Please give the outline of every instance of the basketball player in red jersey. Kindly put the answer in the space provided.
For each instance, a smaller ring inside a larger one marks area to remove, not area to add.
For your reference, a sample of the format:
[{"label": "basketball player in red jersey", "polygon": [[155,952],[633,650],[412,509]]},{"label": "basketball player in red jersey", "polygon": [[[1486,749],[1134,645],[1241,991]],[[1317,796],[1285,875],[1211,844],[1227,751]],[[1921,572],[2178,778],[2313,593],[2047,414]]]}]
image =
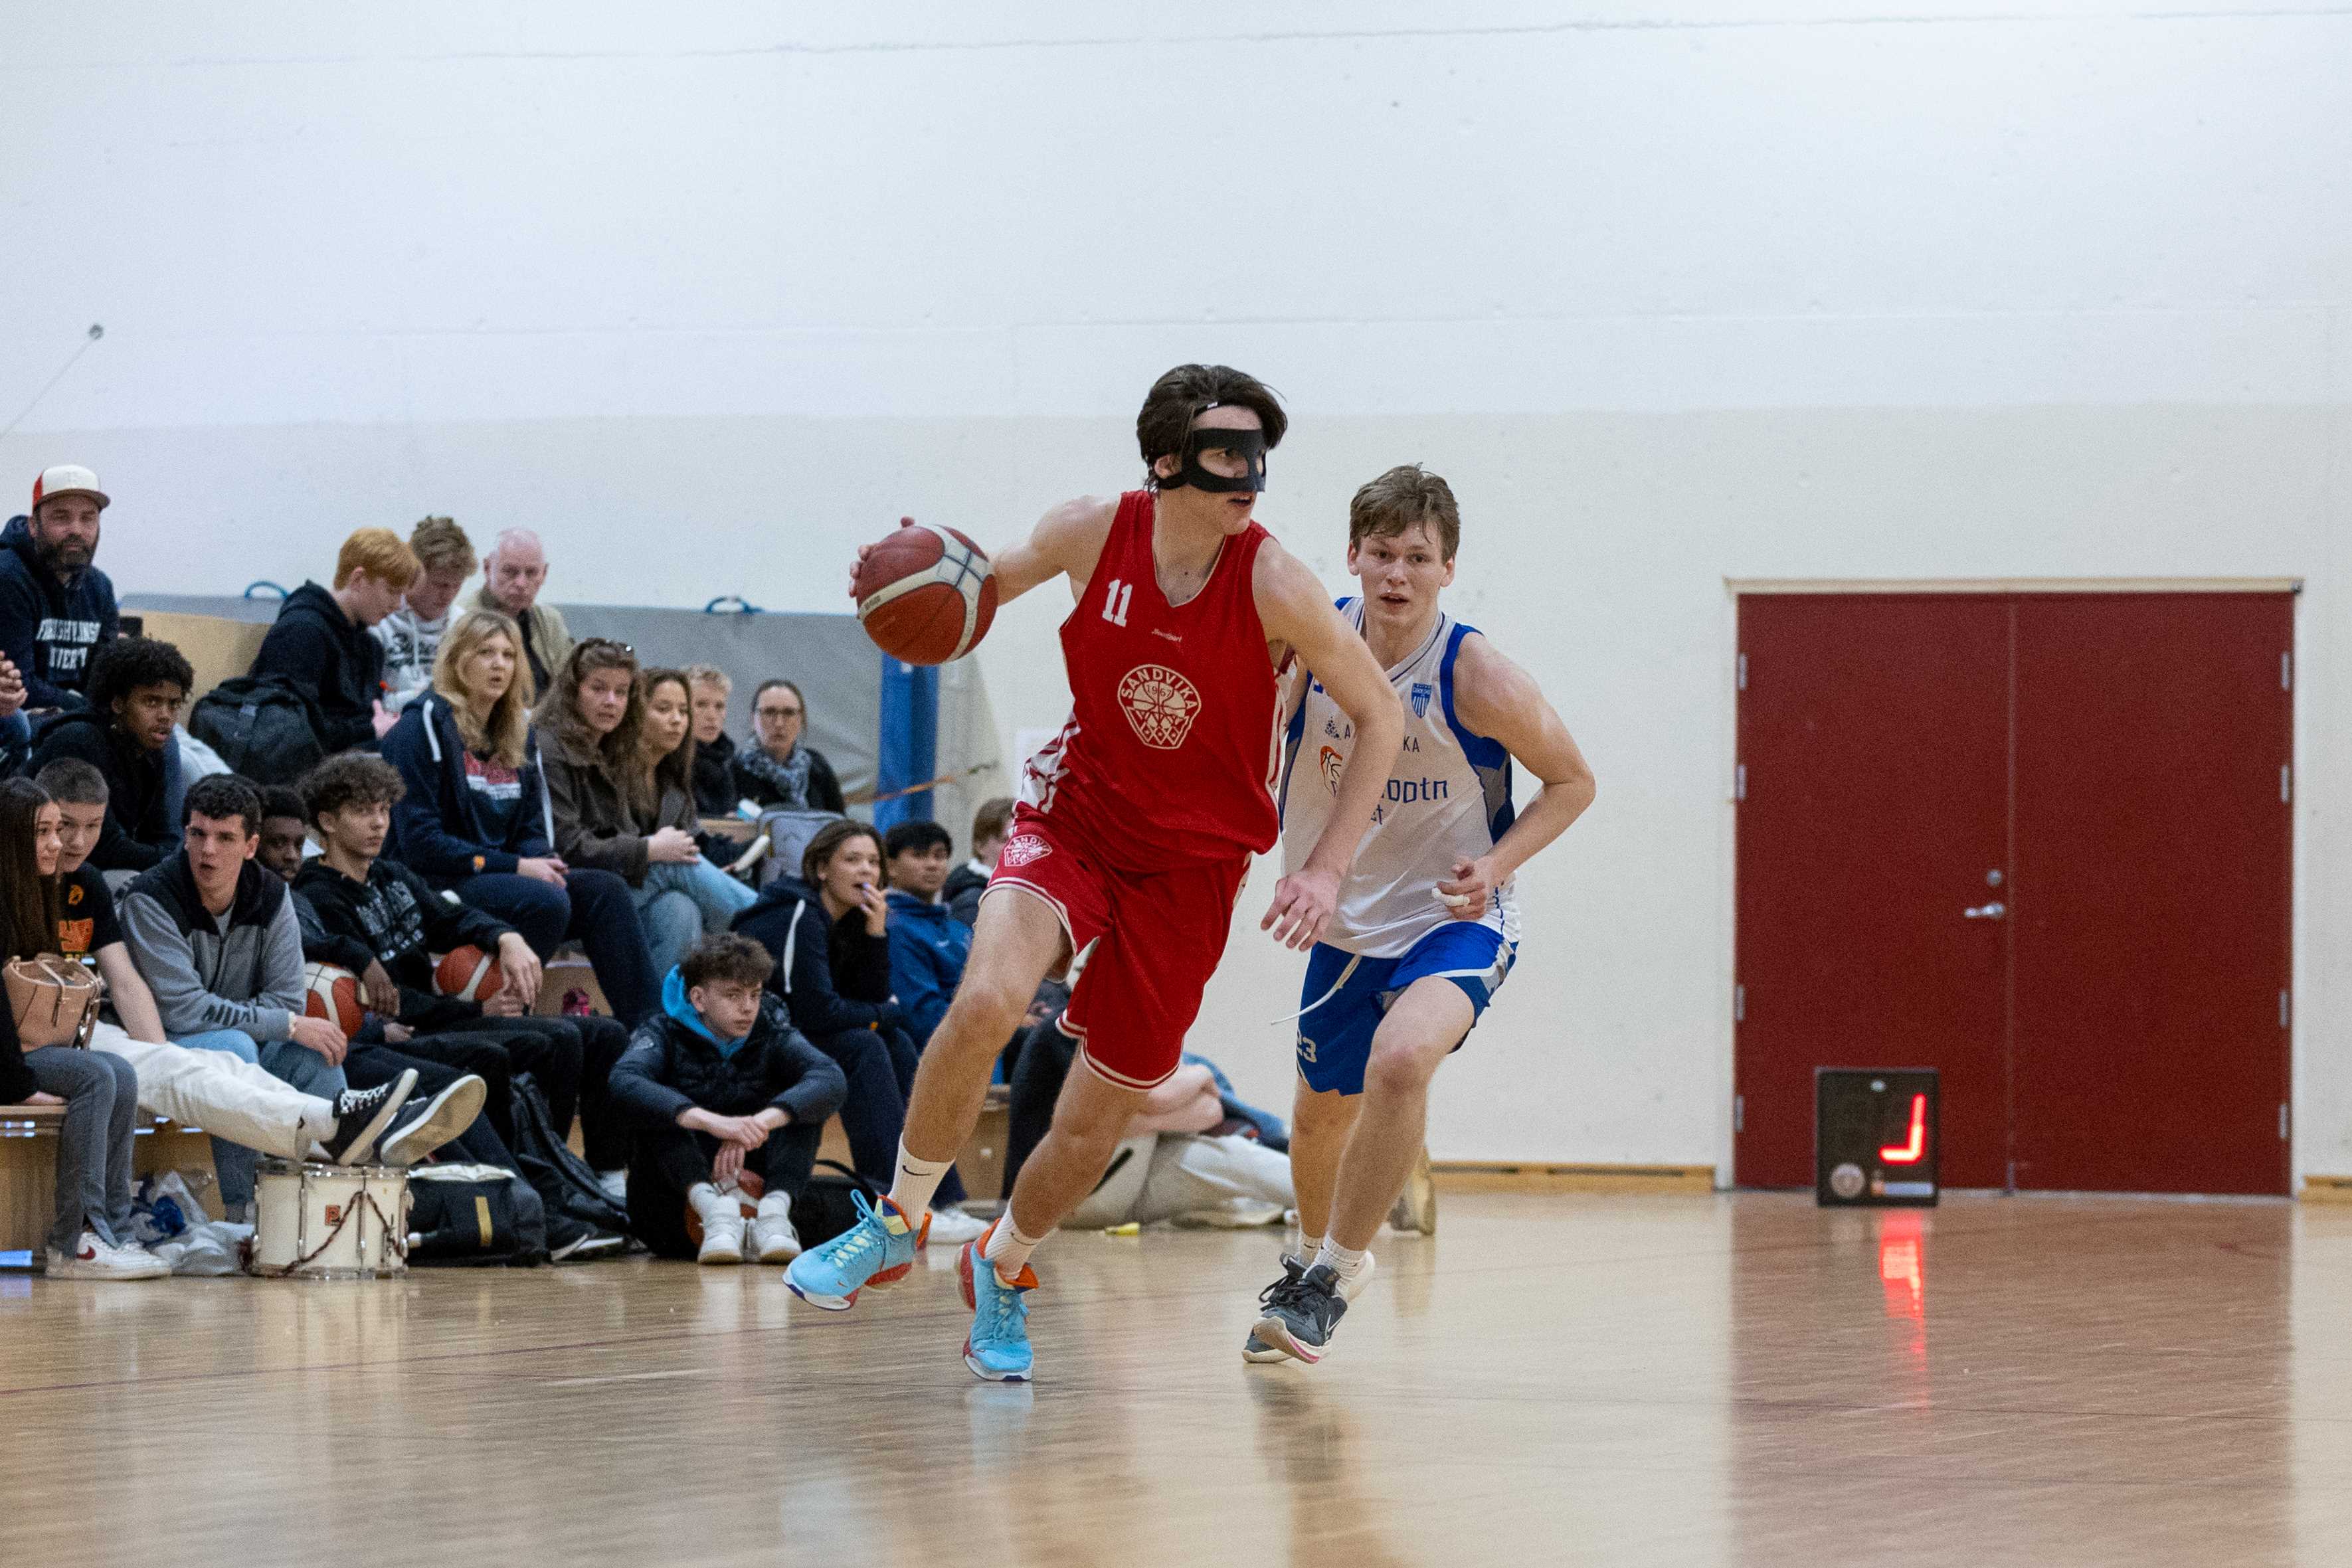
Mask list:
[{"label": "basketball player in red jersey", "polygon": [[1287,424],[1275,395],[1253,377],[1223,366],[1183,365],[1160,377],[1146,398],[1136,424],[1150,488],[1059,505],[993,562],[1002,602],[1066,575],[1076,602],[1060,632],[1074,703],[1068,725],[1029,761],[1012,829],[981,905],[969,965],[947,1016],[929,1042],[913,1087],[892,1194],[849,1231],[793,1261],[787,1283],[812,1305],[845,1311],[860,1289],[894,1283],[910,1270],[931,1195],[978,1119],[992,1062],[1046,975],[1095,944],[1059,1026],[1081,1044],[1047,1135],[1023,1167],[1005,1215],[959,1255],[959,1281],[976,1315],[963,1352],[969,1368],[986,1380],[1026,1380],[1033,1364],[1025,1325],[1030,1252],[1100,1179],[1127,1123],[1148,1092],[1170,1075],[1223,949],[1247,858],[1276,842],[1281,707],[1276,674],[1295,654],[1315,669],[1373,764],[1347,770],[1320,843],[1278,886],[1260,926],[1294,949],[1312,946],[1330,915],[1402,737],[1402,705],[1383,673],[1315,576],[1252,518],[1270,450]]}]

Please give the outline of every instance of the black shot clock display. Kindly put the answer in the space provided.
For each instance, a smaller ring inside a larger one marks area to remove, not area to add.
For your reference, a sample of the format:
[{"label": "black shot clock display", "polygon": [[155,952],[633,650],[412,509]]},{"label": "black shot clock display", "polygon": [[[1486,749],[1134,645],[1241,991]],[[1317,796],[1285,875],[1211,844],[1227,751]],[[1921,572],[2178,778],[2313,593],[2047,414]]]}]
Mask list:
[{"label": "black shot clock display", "polygon": [[1933,1207],[1938,1202],[1937,1072],[1932,1069],[1869,1069],[1816,1068],[1816,1200],[1823,1207]]}]

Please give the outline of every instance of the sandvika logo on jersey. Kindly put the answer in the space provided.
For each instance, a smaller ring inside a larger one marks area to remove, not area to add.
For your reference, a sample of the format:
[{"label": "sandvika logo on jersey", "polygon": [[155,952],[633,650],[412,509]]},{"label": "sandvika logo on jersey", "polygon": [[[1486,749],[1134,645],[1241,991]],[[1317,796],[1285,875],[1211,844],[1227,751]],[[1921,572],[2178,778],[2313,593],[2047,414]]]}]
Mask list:
[{"label": "sandvika logo on jersey", "polygon": [[1020,834],[1007,841],[1000,853],[1000,862],[1016,868],[1027,865],[1051,852],[1051,845],[1042,838],[1034,834]]},{"label": "sandvika logo on jersey", "polygon": [[1144,664],[1132,668],[1119,682],[1117,697],[1132,728],[1144,745],[1158,749],[1174,750],[1183,744],[1202,706],[1198,687],[1181,673],[1156,664]]}]

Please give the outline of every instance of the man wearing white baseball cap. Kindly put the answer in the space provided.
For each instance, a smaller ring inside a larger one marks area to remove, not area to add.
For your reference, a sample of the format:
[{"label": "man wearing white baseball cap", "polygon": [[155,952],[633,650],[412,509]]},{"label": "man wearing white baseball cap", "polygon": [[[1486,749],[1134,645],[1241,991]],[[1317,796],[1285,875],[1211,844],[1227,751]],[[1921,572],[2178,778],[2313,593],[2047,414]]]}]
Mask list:
[{"label": "man wearing white baseball cap", "polygon": [[23,674],[28,708],[79,708],[86,706],[82,693],[90,658],[98,647],[117,636],[118,610],[111,580],[92,564],[100,538],[100,515],[110,500],[93,471],[64,464],[46,469],[34,483],[30,516],[13,519],[0,534],[0,652]]}]

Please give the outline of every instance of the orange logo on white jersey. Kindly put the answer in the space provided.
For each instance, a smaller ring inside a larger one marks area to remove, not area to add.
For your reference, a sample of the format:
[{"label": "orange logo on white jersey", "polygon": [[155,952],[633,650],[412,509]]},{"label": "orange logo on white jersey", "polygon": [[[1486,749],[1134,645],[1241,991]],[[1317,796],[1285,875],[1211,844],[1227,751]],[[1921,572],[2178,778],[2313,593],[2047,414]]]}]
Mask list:
[{"label": "orange logo on white jersey", "polygon": [[1344,759],[1337,749],[1328,745],[1319,747],[1318,758],[1319,768],[1331,792],[1335,795],[1339,789]]},{"label": "orange logo on white jersey", "polygon": [[1182,745],[1202,706],[1199,689],[1181,673],[1156,664],[1143,664],[1129,671],[1119,683],[1118,699],[1132,728],[1144,745],[1158,749],[1174,750]]}]

